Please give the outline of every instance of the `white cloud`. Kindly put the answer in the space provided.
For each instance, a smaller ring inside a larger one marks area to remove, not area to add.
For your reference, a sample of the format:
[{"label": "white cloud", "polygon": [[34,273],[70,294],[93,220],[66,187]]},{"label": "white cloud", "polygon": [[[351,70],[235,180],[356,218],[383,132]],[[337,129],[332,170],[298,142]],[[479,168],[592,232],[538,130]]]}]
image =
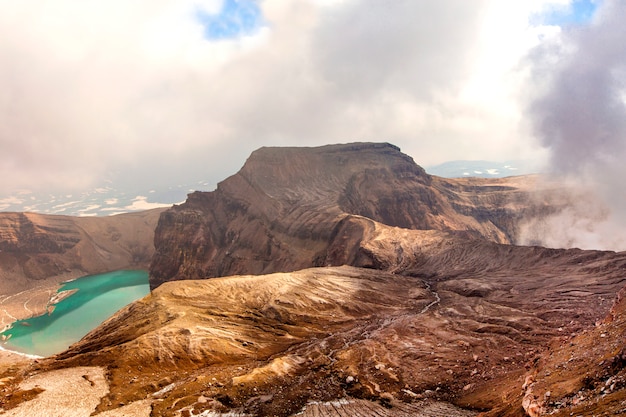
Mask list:
[{"label": "white cloud", "polygon": [[217,14],[222,1],[163,0],[111,1],[32,0],[27,2],[0,2],[0,190],[2,196],[20,187],[63,190],[69,194],[113,180],[149,190],[187,175],[216,182],[237,171],[251,150],[263,145],[314,145],[361,140],[394,142],[424,165],[455,159],[508,159],[543,155],[523,127],[519,96],[526,78],[517,60],[556,28],[531,27],[528,17],[555,1],[503,2],[498,0],[411,2],[340,0],[265,0],[260,3],[267,26],[258,33],[238,39],[209,42],[197,17],[198,8]]}]

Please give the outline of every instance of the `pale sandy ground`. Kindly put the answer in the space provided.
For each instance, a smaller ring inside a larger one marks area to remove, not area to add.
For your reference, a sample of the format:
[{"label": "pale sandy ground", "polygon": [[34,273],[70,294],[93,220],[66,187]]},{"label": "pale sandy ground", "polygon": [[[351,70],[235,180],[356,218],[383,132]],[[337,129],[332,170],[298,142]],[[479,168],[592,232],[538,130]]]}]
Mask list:
[{"label": "pale sandy ground", "polygon": [[30,357],[30,356],[17,353],[6,350],[0,348],[0,371],[7,367],[14,366],[22,365],[22,364],[26,365],[27,363],[32,361],[36,357]]},{"label": "pale sandy ground", "polygon": [[[105,377],[105,370],[100,367],[76,367],[43,373],[29,378],[19,386],[22,390],[28,390],[38,387],[46,390],[33,399],[21,404],[17,407],[0,414],[0,415],[10,417],[88,417],[94,412],[102,397],[108,393],[109,389]],[[105,417],[120,417],[125,416],[148,417],[150,413],[150,403],[146,401],[140,401],[99,415]]]}]

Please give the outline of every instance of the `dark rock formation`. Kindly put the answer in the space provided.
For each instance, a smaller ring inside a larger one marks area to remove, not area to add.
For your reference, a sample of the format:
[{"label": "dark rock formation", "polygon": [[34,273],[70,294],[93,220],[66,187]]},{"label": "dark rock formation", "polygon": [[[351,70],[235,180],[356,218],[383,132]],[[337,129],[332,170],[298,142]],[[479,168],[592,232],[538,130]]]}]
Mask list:
[{"label": "dark rock formation", "polygon": [[372,263],[358,247],[363,234],[363,217],[388,225],[412,229],[452,231],[501,243],[513,243],[517,232],[517,221],[532,205],[528,197],[528,178],[493,180],[468,179],[448,180],[430,176],[409,157],[391,144],[359,143],[311,148],[261,148],[253,153],[239,172],[219,184],[214,192],[194,192],[183,205],[173,207],[161,215],[155,237],[156,254],[150,268],[152,289],[169,280],[204,278],[240,274],[256,274],[296,270],[312,266],[349,264],[367,266]]}]

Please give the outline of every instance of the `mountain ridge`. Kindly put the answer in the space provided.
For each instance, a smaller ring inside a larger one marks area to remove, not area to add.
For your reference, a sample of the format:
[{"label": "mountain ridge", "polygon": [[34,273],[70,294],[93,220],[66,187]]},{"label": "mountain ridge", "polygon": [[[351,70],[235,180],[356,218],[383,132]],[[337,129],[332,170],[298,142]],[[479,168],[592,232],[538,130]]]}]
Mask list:
[{"label": "mountain ridge", "polygon": [[[63,353],[24,364],[0,366],[0,405],[12,416],[27,414],[30,405],[54,410],[54,402],[45,406],[46,396],[60,386],[72,386],[77,401],[88,394],[93,407],[79,415],[191,416],[196,415],[371,417],[446,415],[452,417],[620,414],[626,406],[625,310],[626,252],[515,246],[521,220],[541,222],[542,216],[557,213],[572,202],[569,190],[538,181],[536,176],[499,179],[447,179],[431,176],[393,145],[360,143],[313,148],[263,148],[253,153],[239,172],[221,182],[215,192],[192,192],[185,203],[161,212],[155,233],[150,295],[124,308]],[[34,247],[49,247],[48,241],[34,239]],[[69,233],[58,245],[73,241]]]},{"label": "mountain ridge", "polygon": [[[527,178],[519,177],[487,180],[471,179],[452,180],[430,176],[396,146],[384,143],[360,143],[308,148],[262,148],[253,152],[239,172],[221,182],[214,192],[196,192],[189,195],[187,201],[164,212],[159,221],[155,234],[156,255],[151,265],[151,289],[170,279],[201,278],[250,273],[257,274],[301,269],[312,266],[351,264],[362,232],[356,217],[365,217],[392,226],[424,230],[441,230],[485,238],[500,243],[513,243],[516,239],[519,219],[533,212],[543,213],[552,209],[543,203],[535,203],[530,197],[532,186]],[[342,255],[328,251],[339,235],[352,249],[345,249]]]}]

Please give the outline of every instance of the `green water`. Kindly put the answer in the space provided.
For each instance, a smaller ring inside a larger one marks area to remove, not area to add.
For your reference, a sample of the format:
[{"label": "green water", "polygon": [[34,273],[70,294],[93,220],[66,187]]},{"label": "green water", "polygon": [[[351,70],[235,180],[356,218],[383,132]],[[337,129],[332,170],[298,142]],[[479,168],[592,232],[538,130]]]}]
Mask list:
[{"label": "green water", "polygon": [[40,356],[49,356],[60,352],[79,340],[90,331],[96,327],[118,310],[130,303],[145,296],[149,293],[148,275],[147,271],[117,271],[104,274],[83,277],[65,284],[60,288],[58,292],[77,289],[78,291],[56,304],[53,313],[15,322],[11,328],[0,334],[10,338],[3,344],[4,348],[28,354]]}]

